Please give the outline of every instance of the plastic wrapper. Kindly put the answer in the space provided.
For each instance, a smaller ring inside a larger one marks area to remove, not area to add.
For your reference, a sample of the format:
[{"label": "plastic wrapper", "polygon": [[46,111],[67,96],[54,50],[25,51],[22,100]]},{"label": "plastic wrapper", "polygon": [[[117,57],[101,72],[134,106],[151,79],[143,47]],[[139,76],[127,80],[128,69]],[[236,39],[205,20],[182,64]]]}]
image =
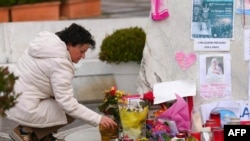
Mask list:
[{"label": "plastic wrapper", "polygon": [[120,117],[123,130],[123,137],[135,140],[139,139],[141,136],[143,124],[144,124],[147,117],[148,111],[148,103],[141,99],[139,95],[133,95],[131,96],[124,96],[122,99],[118,104]]}]

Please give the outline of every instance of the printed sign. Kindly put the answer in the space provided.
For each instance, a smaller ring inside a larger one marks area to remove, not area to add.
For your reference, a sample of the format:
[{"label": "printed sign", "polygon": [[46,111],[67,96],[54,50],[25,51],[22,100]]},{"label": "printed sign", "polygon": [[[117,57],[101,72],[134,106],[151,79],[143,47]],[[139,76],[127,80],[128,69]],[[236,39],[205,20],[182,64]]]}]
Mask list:
[{"label": "printed sign", "polygon": [[234,6],[234,1],[232,0],[193,0],[193,10],[191,26],[191,37],[192,39],[197,38],[229,38],[229,39],[233,38],[233,34]]},{"label": "printed sign", "polygon": [[205,39],[194,39],[194,50],[197,51],[229,51],[230,49],[230,40],[228,39],[219,39],[207,38]]}]

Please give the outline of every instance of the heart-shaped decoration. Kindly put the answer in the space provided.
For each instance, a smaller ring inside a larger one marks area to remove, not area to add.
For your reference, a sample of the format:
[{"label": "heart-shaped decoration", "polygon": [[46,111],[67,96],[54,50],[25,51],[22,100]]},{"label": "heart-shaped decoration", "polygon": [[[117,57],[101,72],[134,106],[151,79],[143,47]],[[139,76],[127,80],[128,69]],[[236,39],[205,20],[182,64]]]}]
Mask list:
[{"label": "heart-shaped decoration", "polygon": [[194,64],[196,60],[196,55],[195,53],[191,53],[187,55],[185,53],[181,52],[177,52],[175,55],[175,59],[180,67],[181,67],[182,70],[186,70]]}]

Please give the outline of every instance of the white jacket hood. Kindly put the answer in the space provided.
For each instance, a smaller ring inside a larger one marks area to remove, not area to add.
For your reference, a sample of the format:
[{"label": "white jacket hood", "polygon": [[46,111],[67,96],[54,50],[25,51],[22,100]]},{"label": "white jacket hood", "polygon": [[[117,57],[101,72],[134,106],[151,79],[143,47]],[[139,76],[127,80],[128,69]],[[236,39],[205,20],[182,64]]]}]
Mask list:
[{"label": "white jacket hood", "polygon": [[55,33],[53,33],[46,31],[42,31],[44,32],[40,32],[30,44],[30,48],[28,50],[28,54],[33,57],[40,58],[58,58],[56,57],[63,58],[68,57],[66,44],[62,41],[60,39]]}]

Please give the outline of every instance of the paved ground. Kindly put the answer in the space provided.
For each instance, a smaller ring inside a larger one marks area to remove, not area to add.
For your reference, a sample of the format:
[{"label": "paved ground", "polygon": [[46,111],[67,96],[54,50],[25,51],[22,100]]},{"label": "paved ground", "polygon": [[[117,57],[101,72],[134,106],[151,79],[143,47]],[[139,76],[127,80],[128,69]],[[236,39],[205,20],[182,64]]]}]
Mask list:
[{"label": "paved ground", "polygon": [[[13,130],[11,129],[15,128],[18,124],[6,118],[3,118],[2,121],[2,125],[0,124],[1,125],[0,128],[0,141],[12,141],[9,137],[9,135],[8,134]],[[74,122],[69,125],[66,126],[60,129],[59,132],[66,132],[66,133],[65,133],[60,136],[67,136],[67,132],[65,131],[71,130],[76,131],[80,130],[80,127],[86,124],[85,122],[79,120],[75,120]],[[97,108],[97,105],[98,107],[99,103],[90,103],[92,104],[88,103],[90,104],[84,104],[84,105],[93,110],[97,112],[99,112]],[[68,132],[68,133],[72,133],[73,132]]]},{"label": "paved ground", "polygon": [[[97,18],[119,18],[138,17],[148,17],[150,10],[150,1],[148,0],[103,0],[101,1],[102,7],[102,15],[99,17],[94,17]],[[12,141],[9,137],[8,135],[15,126],[18,124],[5,118],[3,118],[2,121],[2,126],[0,122],[0,141]],[[62,128],[59,132],[63,132],[68,133],[65,131],[70,131],[73,127],[73,129],[77,129],[81,130],[81,126],[85,125],[86,123],[82,121],[76,120],[71,124],[67,126]],[[98,111],[97,107],[98,103],[92,103],[90,104],[86,104],[86,106],[96,111]]]}]

